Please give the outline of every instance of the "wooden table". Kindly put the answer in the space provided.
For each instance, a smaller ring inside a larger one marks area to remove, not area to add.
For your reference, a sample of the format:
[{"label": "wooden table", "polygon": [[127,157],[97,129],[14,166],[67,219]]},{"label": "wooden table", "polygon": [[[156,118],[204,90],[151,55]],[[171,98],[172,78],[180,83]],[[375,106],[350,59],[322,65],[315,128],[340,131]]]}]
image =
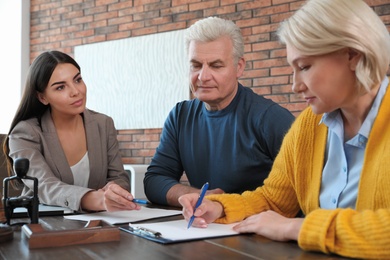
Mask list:
[{"label": "wooden table", "polygon": [[[69,260],[106,259],[136,259],[156,259],[161,260],[170,259],[200,259],[204,260],[217,259],[265,259],[269,260],[276,259],[344,259],[337,256],[331,256],[319,253],[306,252],[300,249],[295,242],[276,242],[257,235],[250,234],[228,237],[196,241],[164,245],[147,240],[122,231],[120,233],[120,241],[59,247],[55,248],[33,249],[28,249],[28,241],[21,232],[21,228],[16,228],[13,240],[6,242],[0,243],[0,259],[53,259],[58,260],[65,259]],[[86,222],[65,219],[61,216],[55,217],[41,217],[38,222],[46,229],[53,230],[74,229],[83,228]],[[159,221],[178,219],[177,216],[165,218]]]}]

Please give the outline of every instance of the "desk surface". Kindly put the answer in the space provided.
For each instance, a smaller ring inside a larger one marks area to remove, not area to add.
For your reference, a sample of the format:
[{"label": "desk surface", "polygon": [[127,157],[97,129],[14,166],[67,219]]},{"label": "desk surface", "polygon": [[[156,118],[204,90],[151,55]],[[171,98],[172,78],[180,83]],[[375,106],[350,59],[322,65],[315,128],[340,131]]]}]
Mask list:
[{"label": "desk surface", "polygon": [[[170,259],[201,259],[205,260],[214,259],[265,259],[269,260],[276,259],[344,259],[336,256],[331,256],[319,253],[306,252],[300,249],[295,242],[276,242],[257,235],[250,234],[228,237],[196,241],[164,245],[153,242],[130,234],[125,232],[120,231],[120,241],[69,246],[64,247],[37,249],[29,249],[27,240],[21,233],[20,227],[14,233],[14,239],[7,242],[0,243],[0,259],[57,259],[55,260],[68,259],[76,260],[97,259],[157,259],[161,260]],[[61,216],[57,217],[42,217],[39,219],[40,223],[45,229],[52,230],[74,229],[83,228],[86,222],[65,219]],[[164,220],[172,220],[178,217],[172,217],[164,218]]]}]

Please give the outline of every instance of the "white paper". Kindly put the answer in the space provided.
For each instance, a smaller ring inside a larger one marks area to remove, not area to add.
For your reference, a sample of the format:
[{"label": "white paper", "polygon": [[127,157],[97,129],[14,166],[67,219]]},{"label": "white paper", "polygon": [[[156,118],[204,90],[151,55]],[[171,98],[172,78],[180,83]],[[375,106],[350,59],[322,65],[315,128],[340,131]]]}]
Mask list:
[{"label": "white paper", "polygon": [[162,237],[163,238],[171,240],[186,240],[204,238],[217,237],[233,235],[238,235],[239,233],[233,230],[233,226],[237,225],[239,223],[225,224],[210,223],[207,228],[201,228],[191,227],[187,229],[188,222],[184,220],[177,220],[173,221],[170,221],[153,223],[133,224],[130,226],[143,227],[152,230],[156,232],[160,232]]},{"label": "white paper", "polygon": [[141,210],[132,210],[109,212],[106,211],[102,212],[86,214],[63,216],[67,219],[87,221],[94,220],[103,220],[108,223],[113,224],[126,223],[133,222],[155,218],[162,217],[178,215],[182,214],[182,211],[176,210],[169,210],[153,208],[149,208],[141,206]]}]

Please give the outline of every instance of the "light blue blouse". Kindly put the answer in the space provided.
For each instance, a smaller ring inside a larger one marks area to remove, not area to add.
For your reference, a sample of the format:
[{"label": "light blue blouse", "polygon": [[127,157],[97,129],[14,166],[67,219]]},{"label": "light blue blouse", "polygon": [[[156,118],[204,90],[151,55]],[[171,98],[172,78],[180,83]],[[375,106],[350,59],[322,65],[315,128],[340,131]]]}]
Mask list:
[{"label": "light blue blouse", "polygon": [[320,123],[324,123],[328,128],[327,144],[325,154],[325,161],[322,178],[319,202],[321,208],[327,209],[342,208],[355,208],[355,207],[361,170],[363,165],[366,144],[372,127],[378,112],[378,110],[390,80],[386,77],[381,84],[378,93],[368,114],[356,136],[345,142],[344,137],[344,132],[343,121],[339,110],[324,114]]}]

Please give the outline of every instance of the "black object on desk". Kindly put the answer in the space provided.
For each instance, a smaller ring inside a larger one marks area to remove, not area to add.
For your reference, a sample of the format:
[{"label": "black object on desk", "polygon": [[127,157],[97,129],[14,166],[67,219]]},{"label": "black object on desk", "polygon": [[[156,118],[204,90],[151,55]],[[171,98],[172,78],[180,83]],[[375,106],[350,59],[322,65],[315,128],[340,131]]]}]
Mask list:
[{"label": "black object on desk", "polygon": [[[29,160],[25,158],[19,158],[14,160],[14,170],[17,176],[8,177],[3,180],[3,200],[4,210],[5,216],[7,220],[7,224],[10,225],[11,220],[15,208],[22,207],[26,208],[32,224],[38,224],[38,208],[39,204],[38,193],[38,179],[26,175],[29,169]],[[22,179],[26,179],[34,181],[34,190],[33,196],[25,196],[9,197],[8,192],[9,182],[13,180],[22,181]]]}]

